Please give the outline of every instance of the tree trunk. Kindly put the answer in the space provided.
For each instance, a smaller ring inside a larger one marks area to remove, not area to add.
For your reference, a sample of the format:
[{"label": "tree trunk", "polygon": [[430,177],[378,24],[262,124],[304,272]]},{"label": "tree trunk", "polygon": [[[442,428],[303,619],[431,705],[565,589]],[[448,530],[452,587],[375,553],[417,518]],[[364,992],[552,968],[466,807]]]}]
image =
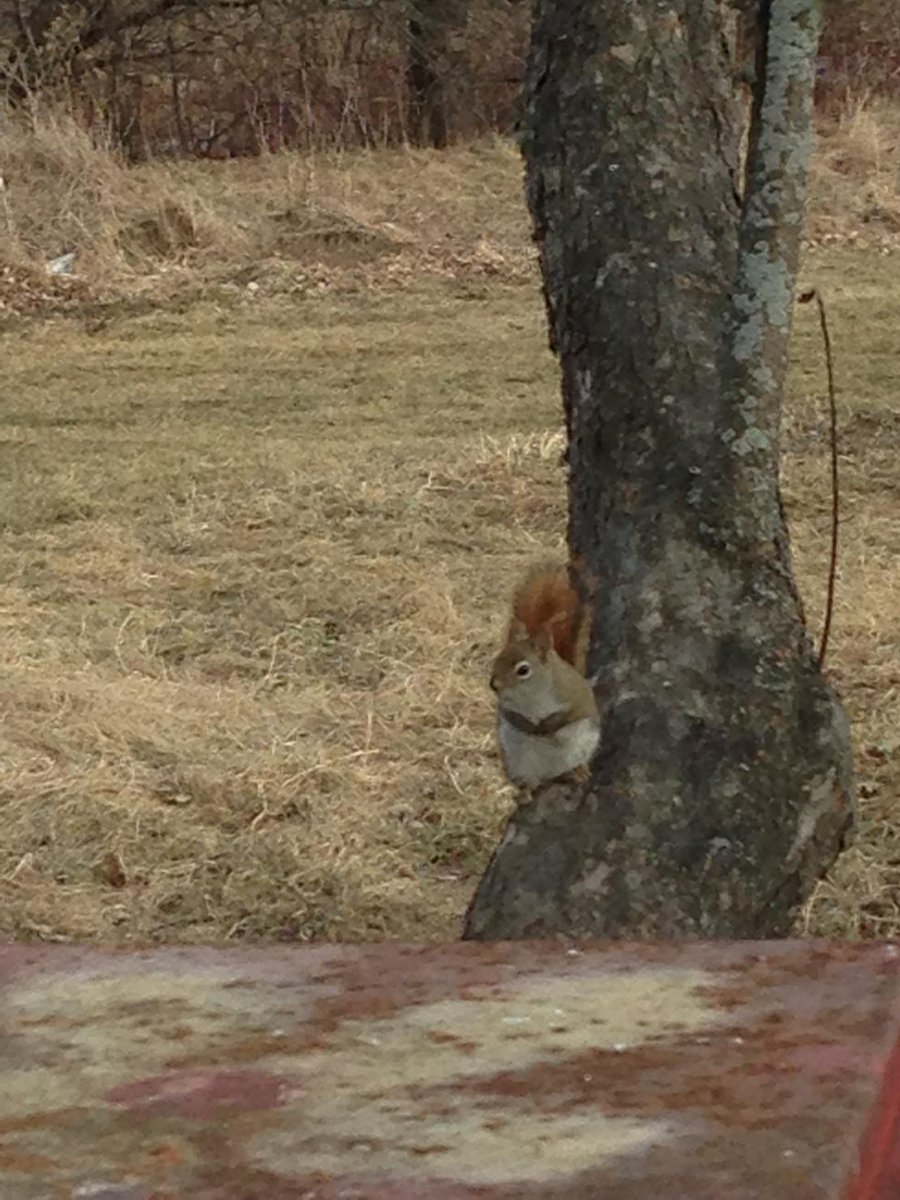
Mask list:
[{"label": "tree trunk", "polygon": [[107,79],[107,107],[110,138],[117,150],[132,164],[146,159],[146,148],[143,134],[142,117],[142,100],[143,89],[141,76],[126,74],[127,57],[123,46],[117,38],[115,53],[110,62]]},{"label": "tree trunk", "polygon": [[540,248],[552,345],[560,357],[568,438],[570,546],[597,575],[591,666],[604,704],[602,741],[587,786],[552,784],[515,813],[467,914],[465,937],[488,939],[562,935],[628,937],[762,937],[788,934],[798,906],[839,851],[854,817],[854,787],[848,726],[842,709],[819,670],[794,583],[779,490],[779,423],[809,155],[813,66],[817,35],[817,0],[772,0],[762,33],[767,48],[743,212],[739,201],[738,107],[717,0],[635,0],[626,6],[598,0],[540,0],[533,37],[524,138],[528,199]]},{"label": "tree trunk", "polygon": [[185,157],[192,151],[193,140],[188,131],[188,127],[185,117],[179,75],[177,50],[171,30],[166,33],[166,43],[170,76],[170,84],[173,119],[180,153]]},{"label": "tree trunk", "polygon": [[464,136],[471,127],[472,84],[466,40],[469,0],[417,0],[412,5],[408,21],[409,56],[407,74],[409,101],[408,136],[414,144],[444,148],[454,136]]}]

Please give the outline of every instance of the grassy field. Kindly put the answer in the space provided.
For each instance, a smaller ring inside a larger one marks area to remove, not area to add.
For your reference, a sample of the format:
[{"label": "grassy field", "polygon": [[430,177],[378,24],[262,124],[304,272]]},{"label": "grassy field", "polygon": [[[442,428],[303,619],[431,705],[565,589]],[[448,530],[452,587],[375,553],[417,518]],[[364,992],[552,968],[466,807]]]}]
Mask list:
[{"label": "grassy field", "polygon": [[[493,193],[481,183],[463,203],[471,232],[481,211],[495,226],[453,242],[451,269],[405,270],[393,286],[371,286],[358,272],[403,261],[403,253],[346,236],[319,244],[347,249],[345,285],[279,287],[201,286],[189,299],[79,306],[53,321],[14,317],[0,334],[4,378],[0,416],[0,706],[0,936],[145,940],[450,938],[510,808],[495,754],[485,667],[501,632],[509,589],[520,566],[562,545],[565,522],[558,387],[535,276],[520,263],[527,232],[510,155],[492,150]],[[860,839],[818,890],[802,922],[807,932],[865,936],[900,932],[900,473],[896,350],[900,311],[896,257],[843,245],[808,252],[803,283],[820,286],[829,300],[840,386],[845,518],[830,668],[853,718],[863,796]],[[826,576],[830,503],[820,344],[813,312],[798,310],[786,443],[785,479],[798,570],[811,624],[819,627]]]}]

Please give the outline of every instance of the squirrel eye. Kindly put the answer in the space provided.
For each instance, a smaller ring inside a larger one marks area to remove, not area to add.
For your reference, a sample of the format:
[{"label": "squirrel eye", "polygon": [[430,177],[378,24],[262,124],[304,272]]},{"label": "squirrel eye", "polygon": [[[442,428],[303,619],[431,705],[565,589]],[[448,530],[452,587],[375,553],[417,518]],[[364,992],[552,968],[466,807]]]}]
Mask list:
[{"label": "squirrel eye", "polygon": [[531,665],[526,661],[522,661],[515,667],[515,672],[518,677],[524,679],[528,677],[531,673]]}]

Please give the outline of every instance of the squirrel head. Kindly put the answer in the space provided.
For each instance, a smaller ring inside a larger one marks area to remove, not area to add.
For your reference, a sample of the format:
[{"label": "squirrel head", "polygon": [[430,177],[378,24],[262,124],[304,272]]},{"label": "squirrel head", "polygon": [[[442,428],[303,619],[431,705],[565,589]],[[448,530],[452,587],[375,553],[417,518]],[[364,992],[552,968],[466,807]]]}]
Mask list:
[{"label": "squirrel head", "polygon": [[505,706],[505,701],[513,701],[509,706],[523,711],[535,705],[540,705],[546,696],[552,675],[551,656],[555,658],[552,633],[549,622],[531,634],[521,621],[514,620],[510,626],[506,643],[493,662],[489,685],[497,696],[501,707]]}]

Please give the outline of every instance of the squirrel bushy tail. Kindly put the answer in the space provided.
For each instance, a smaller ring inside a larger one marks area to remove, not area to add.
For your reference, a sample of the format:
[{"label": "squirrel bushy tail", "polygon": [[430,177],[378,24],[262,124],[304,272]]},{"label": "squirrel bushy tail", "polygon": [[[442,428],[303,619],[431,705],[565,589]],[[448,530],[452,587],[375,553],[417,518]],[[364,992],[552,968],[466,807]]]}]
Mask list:
[{"label": "squirrel bushy tail", "polygon": [[523,626],[529,636],[533,637],[541,630],[546,630],[559,657],[583,673],[585,668],[590,626],[589,616],[584,601],[570,581],[569,567],[565,563],[543,562],[535,565],[524,578],[514,594],[510,630],[510,639],[514,630]]}]

